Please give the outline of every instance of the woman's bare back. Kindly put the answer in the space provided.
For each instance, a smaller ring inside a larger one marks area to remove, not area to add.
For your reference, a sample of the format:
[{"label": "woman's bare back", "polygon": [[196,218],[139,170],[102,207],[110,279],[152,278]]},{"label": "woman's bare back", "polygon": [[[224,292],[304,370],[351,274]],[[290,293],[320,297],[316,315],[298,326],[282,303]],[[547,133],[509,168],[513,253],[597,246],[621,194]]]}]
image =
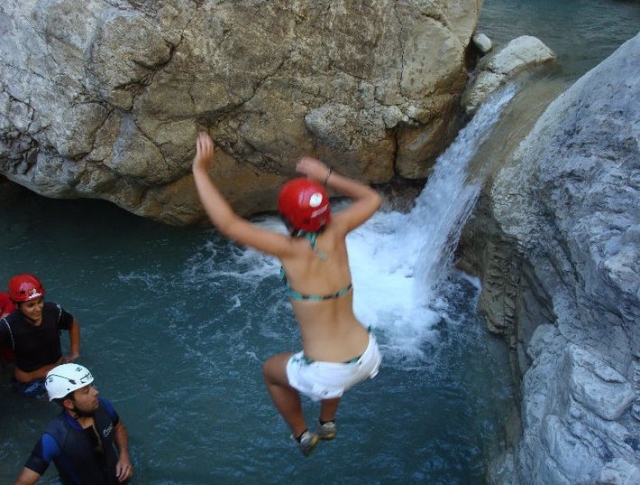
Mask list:
[{"label": "woman's bare back", "polygon": [[314,360],[332,362],[340,362],[347,361],[361,354],[368,346],[368,332],[353,314],[353,292],[346,245],[343,237],[333,231],[328,227],[326,231],[318,235],[313,244],[304,238],[298,238],[296,254],[282,262],[289,286],[294,293],[318,297],[332,295],[319,301],[291,298],[292,307],[300,328],[305,356]]}]

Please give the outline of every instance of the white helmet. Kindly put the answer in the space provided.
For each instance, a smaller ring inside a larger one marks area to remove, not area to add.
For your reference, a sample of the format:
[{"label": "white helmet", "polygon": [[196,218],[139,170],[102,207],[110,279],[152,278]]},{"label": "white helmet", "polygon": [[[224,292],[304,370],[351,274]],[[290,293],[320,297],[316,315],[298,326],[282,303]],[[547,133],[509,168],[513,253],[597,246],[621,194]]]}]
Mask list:
[{"label": "white helmet", "polygon": [[78,364],[72,363],[67,363],[58,366],[49,371],[45,380],[45,385],[50,401],[57,399],[61,399],[65,397],[70,393],[76,390],[91,384],[94,380],[92,375],[88,369]]}]

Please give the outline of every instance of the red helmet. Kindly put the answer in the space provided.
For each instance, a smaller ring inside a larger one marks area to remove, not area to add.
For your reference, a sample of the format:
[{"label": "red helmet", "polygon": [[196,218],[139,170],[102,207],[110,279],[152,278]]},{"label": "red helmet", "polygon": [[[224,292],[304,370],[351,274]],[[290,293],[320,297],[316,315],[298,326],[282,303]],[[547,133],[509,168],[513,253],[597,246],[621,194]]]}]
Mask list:
[{"label": "red helmet", "polygon": [[323,186],[311,180],[304,178],[297,178],[287,183],[282,187],[278,199],[278,210],[288,223],[296,229],[307,232],[317,232],[324,226],[329,223],[331,218],[329,197]]},{"label": "red helmet", "polygon": [[34,276],[30,274],[21,274],[11,278],[8,283],[9,294],[11,299],[15,302],[24,302],[43,297],[45,295],[45,291],[40,281]]}]

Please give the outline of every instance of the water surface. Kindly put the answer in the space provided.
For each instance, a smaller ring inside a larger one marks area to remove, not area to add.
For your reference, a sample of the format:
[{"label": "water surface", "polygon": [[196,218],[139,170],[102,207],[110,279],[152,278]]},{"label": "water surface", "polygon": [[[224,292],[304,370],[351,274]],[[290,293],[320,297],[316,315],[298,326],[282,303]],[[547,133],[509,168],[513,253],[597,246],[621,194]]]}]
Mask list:
[{"label": "water surface", "polygon": [[636,0],[485,0],[478,25],[478,31],[486,33],[498,47],[513,39],[522,35],[530,35],[540,38],[557,56],[560,76],[570,79],[575,79],[594,67],[612,53],[624,42],[640,33],[640,2]]},{"label": "water surface", "polygon": [[[321,445],[307,460],[291,445],[287,429],[271,404],[261,378],[261,362],[273,353],[299,348],[297,331],[277,273],[277,265],[268,257],[232,246],[210,229],[169,228],[125,213],[106,203],[94,201],[54,201],[25,195],[0,201],[0,216],[5,224],[0,243],[5,255],[4,276],[24,271],[36,272],[44,282],[49,300],[59,302],[80,320],[83,336],[81,363],[90,368],[102,393],[113,401],[129,429],[132,457],[137,470],[135,484],[279,483],[330,483],[482,483],[486,460],[497,452],[504,413],[511,407],[511,389],[503,371],[507,358],[503,342],[486,334],[482,323],[473,313],[478,284],[464,275],[454,275],[441,297],[438,310],[401,306],[410,299],[393,300],[397,275],[359,264],[359,256],[370,252],[381,227],[390,228],[388,213],[356,235],[350,243],[354,253],[354,279],[358,312],[377,327],[385,360],[378,377],[347,392],[339,412],[339,438]],[[58,411],[54,404],[20,398],[8,390],[6,369],[0,388],[0,482],[11,483],[44,425]],[[304,401],[310,420],[317,415],[317,405]],[[424,321],[403,321],[414,315]],[[53,466],[46,476],[53,484]],[[277,225],[273,218],[263,223]]]},{"label": "water surface", "polygon": [[[357,315],[377,332],[385,359],[378,377],[347,392],[338,414],[339,436],[334,442],[322,443],[311,457],[304,459],[290,442],[286,427],[272,406],[261,379],[261,362],[273,353],[300,348],[297,331],[273,259],[231,245],[210,228],[172,228],[133,216],[100,201],[55,201],[24,193],[0,195],[2,281],[16,273],[33,272],[43,280],[49,300],[58,302],[77,317],[82,326],[82,363],[91,369],[102,394],[112,400],[127,425],[136,473],[133,483],[155,485],[201,485],[214,483],[387,484],[395,483],[483,484],[488,461],[502,450],[502,427],[513,405],[505,343],[487,333],[475,309],[479,288],[475,280],[450,268],[450,238],[431,237],[442,230],[455,236],[458,223],[441,230],[427,210],[404,214],[383,211],[350,238]],[[524,34],[538,36],[557,53],[563,77],[574,78],[594,66],[637,31],[640,25],[639,2],[580,0],[559,3],[548,0],[486,0],[479,27],[498,44]],[[12,483],[40,432],[57,410],[54,404],[14,396],[8,388],[9,368],[0,371],[0,483]],[[310,422],[317,414],[317,405],[304,401]],[[56,483],[54,466],[40,483]],[[261,223],[277,228],[277,219],[267,217]],[[428,193],[419,208],[435,203]],[[444,250],[445,267],[438,265],[440,250]],[[447,194],[447,185],[433,192]]]}]

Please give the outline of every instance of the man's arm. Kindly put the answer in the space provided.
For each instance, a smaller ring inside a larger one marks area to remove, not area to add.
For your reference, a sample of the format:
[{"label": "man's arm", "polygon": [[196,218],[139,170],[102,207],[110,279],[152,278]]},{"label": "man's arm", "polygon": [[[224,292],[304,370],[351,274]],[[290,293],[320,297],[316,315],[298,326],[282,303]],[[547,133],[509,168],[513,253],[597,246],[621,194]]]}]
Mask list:
[{"label": "man's arm", "polygon": [[119,421],[114,430],[114,440],[119,452],[119,458],[116,467],[116,475],[119,481],[123,482],[130,478],[133,474],[133,468],[130,461],[128,449],[128,433],[122,421]]},{"label": "man's arm", "polygon": [[24,466],[21,473],[15,481],[14,485],[34,485],[41,476],[41,475],[30,469]]},{"label": "man's arm", "polygon": [[15,485],[31,485],[37,482],[41,476],[45,473],[49,465],[54,458],[59,455],[61,451],[56,440],[49,434],[45,432],[36,443],[19,476],[16,480]]}]

